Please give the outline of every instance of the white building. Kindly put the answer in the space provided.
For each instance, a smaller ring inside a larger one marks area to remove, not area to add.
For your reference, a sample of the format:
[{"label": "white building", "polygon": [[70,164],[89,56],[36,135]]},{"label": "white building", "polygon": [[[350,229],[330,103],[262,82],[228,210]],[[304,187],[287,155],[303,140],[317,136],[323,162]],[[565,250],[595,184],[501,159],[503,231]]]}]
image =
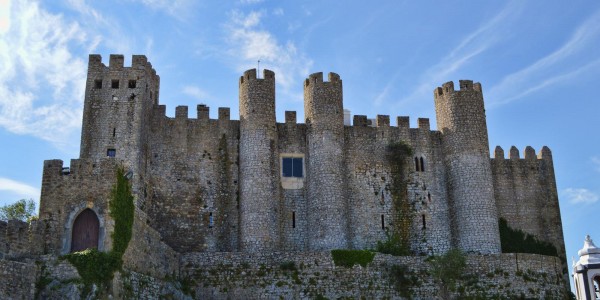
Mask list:
[{"label": "white building", "polygon": [[583,248],[578,251],[579,259],[576,263],[573,264],[573,275],[576,292],[576,296],[578,300],[589,299],[600,299],[600,249],[595,246],[590,236],[588,234],[585,239]]}]

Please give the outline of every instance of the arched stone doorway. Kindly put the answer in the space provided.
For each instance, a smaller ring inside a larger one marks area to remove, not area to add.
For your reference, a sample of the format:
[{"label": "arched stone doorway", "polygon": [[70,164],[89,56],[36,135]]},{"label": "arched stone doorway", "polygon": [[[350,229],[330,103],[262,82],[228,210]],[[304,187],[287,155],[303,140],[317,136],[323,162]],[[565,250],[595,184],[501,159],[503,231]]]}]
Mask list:
[{"label": "arched stone doorway", "polygon": [[70,252],[81,251],[90,248],[98,248],[99,234],[100,228],[99,224],[99,220],[95,212],[89,208],[84,210],[78,215],[73,224],[72,231],[71,247]]}]

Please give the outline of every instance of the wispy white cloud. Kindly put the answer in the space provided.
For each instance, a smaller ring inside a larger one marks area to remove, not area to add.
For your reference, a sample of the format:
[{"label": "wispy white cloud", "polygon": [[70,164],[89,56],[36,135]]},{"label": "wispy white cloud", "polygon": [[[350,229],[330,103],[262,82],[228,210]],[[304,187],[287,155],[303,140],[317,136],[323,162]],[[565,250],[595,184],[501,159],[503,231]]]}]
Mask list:
[{"label": "wispy white cloud", "polygon": [[599,172],[600,172],[600,156],[595,156],[591,158],[591,161],[595,167],[595,170]]},{"label": "wispy white cloud", "polygon": [[171,16],[177,19],[182,20],[188,16],[189,16],[190,8],[194,1],[192,0],[131,0],[129,1],[141,3],[146,6],[155,11],[165,12]]},{"label": "wispy white cloud", "polygon": [[[38,199],[40,196],[40,190],[37,188],[24,183],[7,178],[0,177],[0,191],[10,192],[8,193],[14,194],[20,199],[30,199],[28,198]],[[19,199],[14,199],[17,200]]]},{"label": "wispy white cloud", "polygon": [[82,101],[84,93],[86,62],[72,54],[74,49],[88,48],[91,43],[86,32],[75,22],[66,21],[61,15],[52,14],[39,7],[38,3],[31,1],[10,2],[6,29],[0,35],[0,74],[0,126],[13,133],[33,135],[60,145],[66,143],[80,127]]},{"label": "wispy white cloud", "polygon": [[87,0],[67,0],[67,3],[71,9],[79,14],[77,21],[89,37],[90,42],[88,45],[85,53],[93,53],[97,46],[100,44],[107,48],[112,49],[117,53],[131,53],[131,49],[133,48],[131,40],[121,27],[119,21],[103,14],[91,6]]},{"label": "wispy white cloud", "polygon": [[[503,32],[507,30],[507,25],[512,23],[507,21],[518,16],[523,6],[517,1],[511,1],[498,13],[492,18],[488,20],[472,32],[467,35],[446,55],[437,63],[426,70],[420,77],[419,83],[415,85],[415,89],[404,98],[400,100],[398,104],[422,100],[425,97],[429,96],[432,92],[433,88],[448,80],[452,75],[472,61],[476,57],[484,52],[498,42],[504,36]],[[394,86],[398,76],[393,76],[384,89]]]},{"label": "wispy white cloud", "polygon": [[597,194],[587,189],[583,188],[567,188],[562,191],[561,196],[567,199],[569,203],[574,204],[589,204],[598,202],[600,198]]},{"label": "wispy white cloud", "polygon": [[260,60],[262,66],[275,72],[278,84],[283,88],[283,93],[288,92],[290,88],[300,82],[308,73],[313,62],[302,51],[298,50],[294,41],[280,42],[274,34],[267,30],[261,29],[261,19],[265,13],[258,11],[253,11],[247,14],[237,11],[233,11],[230,20],[226,25],[229,59],[233,60],[237,71],[241,72],[247,69],[255,68],[258,60]]},{"label": "wispy white cloud", "polygon": [[245,4],[255,4],[263,2],[265,0],[240,0],[240,3]]},{"label": "wispy white cloud", "polygon": [[[494,105],[507,103],[513,101],[551,84],[574,79],[580,76],[594,67],[600,62],[600,55],[596,52],[596,60],[589,62],[574,61],[570,59],[574,55],[580,52],[584,49],[596,49],[588,45],[600,39],[600,10],[599,10],[582,23],[573,33],[567,41],[555,51],[543,57],[532,64],[514,73],[508,75],[498,84],[490,89],[488,97]],[[565,68],[554,68],[566,62],[571,66],[572,70],[565,75]]]},{"label": "wispy white cloud", "polygon": [[210,96],[207,92],[200,88],[195,86],[185,86],[182,91],[185,94],[194,98],[198,100],[206,100],[206,98]]},{"label": "wispy white cloud", "polygon": [[0,0],[0,34],[1,34],[5,33],[8,29],[10,20],[9,19],[10,14],[9,13],[10,11],[11,1],[4,0]]},{"label": "wispy white cloud", "polygon": [[490,107],[508,103],[552,85],[558,84],[562,82],[566,82],[587,73],[587,72],[597,70],[600,65],[600,59],[597,59],[582,66],[568,73],[559,73],[554,76],[548,78],[544,78],[540,81],[530,81],[523,78],[530,85],[522,90],[510,90],[514,95],[499,99],[495,98],[496,89],[493,89],[490,93],[490,99],[496,100],[490,103]]}]

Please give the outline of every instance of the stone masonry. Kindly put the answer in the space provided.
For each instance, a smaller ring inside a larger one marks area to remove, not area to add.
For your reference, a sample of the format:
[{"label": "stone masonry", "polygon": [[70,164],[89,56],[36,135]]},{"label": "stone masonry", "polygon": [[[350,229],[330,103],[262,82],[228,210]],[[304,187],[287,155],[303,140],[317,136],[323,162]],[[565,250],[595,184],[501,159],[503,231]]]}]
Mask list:
[{"label": "stone masonry", "polygon": [[[190,117],[188,106],[177,106],[174,118],[165,115],[166,107],[159,102],[160,78],[144,55],[133,55],[131,66],[124,66],[123,55],[111,55],[107,67],[99,55],[90,55],[85,95],[80,156],[66,165],[60,160],[45,160],[39,219],[29,225],[0,222],[0,259],[21,259],[38,255],[59,256],[70,252],[75,223],[82,211],[92,210],[99,224],[98,250],[112,250],[111,234],[115,225],[107,210],[117,167],[124,167],[129,174],[136,206],[132,241],[124,257],[127,270],[138,275],[161,279],[193,272],[193,266],[205,266],[207,258],[242,254],[296,253],[300,257],[321,256],[333,249],[371,249],[394,233],[406,233],[412,255],[440,255],[455,247],[469,253],[475,268],[486,260],[477,258],[481,254],[501,255],[498,219],[503,217],[512,228],[519,229],[555,246],[563,262],[558,274],[566,274],[564,242],[551,151],[545,146],[537,156],[533,148],[527,146],[522,159],[514,146],[506,159],[503,148],[497,147],[491,159],[481,84],[461,79],[458,91],[450,81],[433,90],[438,130],[431,130],[429,119],[419,118],[417,128],[410,128],[409,117],[401,116],[392,124],[388,115],[378,115],[373,123],[362,115],[354,115],[352,125],[344,125],[343,88],[341,76],[330,72],[325,80],[322,73],[310,74],[303,84],[305,119],[298,123],[295,112],[285,112],[285,123],[277,123],[275,114],[276,96],[275,73],[265,69],[261,77],[255,69],[246,71],[239,79],[239,120],[232,120],[229,108],[218,108],[218,119],[209,119],[209,106],[197,105],[195,117]],[[413,154],[398,161],[390,161],[390,147],[400,143],[408,146]],[[399,162],[403,169],[392,168]]]}]

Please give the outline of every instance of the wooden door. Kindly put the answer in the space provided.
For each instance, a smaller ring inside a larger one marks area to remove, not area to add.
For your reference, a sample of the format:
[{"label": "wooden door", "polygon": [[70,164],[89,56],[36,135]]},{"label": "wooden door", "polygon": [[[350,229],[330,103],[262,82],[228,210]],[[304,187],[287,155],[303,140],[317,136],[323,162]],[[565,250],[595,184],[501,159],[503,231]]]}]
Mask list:
[{"label": "wooden door", "polygon": [[71,252],[81,251],[90,248],[98,248],[99,232],[99,221],[94,211],[90,209],[86,209],[80,213],[75,220],[73,225],[71,245]]}]

